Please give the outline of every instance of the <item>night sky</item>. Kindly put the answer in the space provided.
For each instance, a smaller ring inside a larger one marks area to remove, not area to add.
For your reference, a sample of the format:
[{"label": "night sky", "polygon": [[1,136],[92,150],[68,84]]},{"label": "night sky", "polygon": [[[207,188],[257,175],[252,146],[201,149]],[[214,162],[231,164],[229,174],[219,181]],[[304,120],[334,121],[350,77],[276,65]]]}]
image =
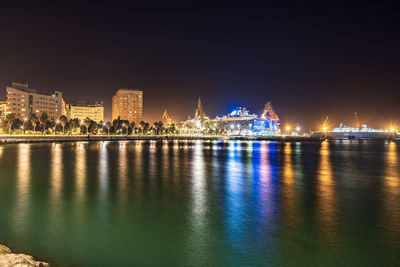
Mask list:
[{"label": "night sky", "polygon": [[111,117],[111,97],[118,88],[133,86],[144,90],[144,119],[153,122],[160,119],[165,108],[176,122],[194,114],[197,96],[202,98],[206,114],[212,116],[227,114],[236,106],[246,106],[250,111],[260,114],[266,101],[271,101],[283,122],[299,123],[305,127],[316,127],[328,114],[332,126],[341,121],[354,124],[353,113],[358,112],[361,121],[379,127],[391,121],[400,123],[400,8],[394,4],[382,1],[375,4],[333,5],[317,5],[281,4],[253,3],[248,1],[219,4],[163,3],[143,1],[138,4],[113,1],[99,1],[83,4],[79,1],[1,1],[0,6],[0,96],[4,98],[5,86],[14,81],[29,82],[30,87],[45,90],[57,89],[63,91],[66,100],[104,100],[106,120]]}]

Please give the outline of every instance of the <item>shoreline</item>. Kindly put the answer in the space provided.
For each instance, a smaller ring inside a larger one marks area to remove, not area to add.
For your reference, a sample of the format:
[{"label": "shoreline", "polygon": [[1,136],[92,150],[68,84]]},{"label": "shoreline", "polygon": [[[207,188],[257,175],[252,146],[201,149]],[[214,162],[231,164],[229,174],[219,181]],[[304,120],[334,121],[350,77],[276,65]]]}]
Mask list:
[{"label": "shoreline", "polygon": [[1,244],[0,245],[0,266],[4,267],[21,266],[43,267],[50,267],[49,263],[39,261],[34,259],[34,257],[29,255],[23,254],[15,253],[9,248]]},{"label": "shoreline", "polygon": [[[270,141],[293,142],[319,142],[325,140],[318,137],[300,136],[262,136],[256,137],[234,136],[135,136],[94,135],[87,136],[85,135],[76,135],[74,136],[64,135],[11,135],[0,136],[0,144],[30,143],[41,143],[64,142],[81,142],[116,141],[170,141],[202,140],[207,141],[214,141],[218,140],[225,141],[233,140],[248,141]],[[344,139],[326,138],[329,140],[400,140],[397,138],[371,138],[365,139],[361,138],[353,139]]]}]

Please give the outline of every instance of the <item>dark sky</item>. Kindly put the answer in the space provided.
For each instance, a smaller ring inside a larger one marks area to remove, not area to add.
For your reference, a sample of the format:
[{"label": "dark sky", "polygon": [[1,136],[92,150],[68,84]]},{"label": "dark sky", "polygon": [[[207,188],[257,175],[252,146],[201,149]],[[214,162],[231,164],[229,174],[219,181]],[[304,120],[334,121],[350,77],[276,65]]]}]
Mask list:
[{"label": "dark sky", "polygon": [[160,119],[165,108],[176,121],[193,115],[197,96],[202,97],[206,113],[211,116],[226,114],[236,105],[244,106],[256,113],[260,113],[266,101],[271,100],[283,122],[298,122],[305,127],[315,127],[329,114],[331,125],[343,121],[353,124],[353,112],[358,111],[361,121],[367,121],[373,126],[382,126],[387,122],[400,120],[399,94],[400,86],[400,8],[390,2],[380,1],[375,4],[331,5],[309,5],[291,4],[285,0],[285,5],[244,1],[225,4],[192,4],[188,0],[184,5],[170,2],[162,4],[148,1],[135,2],[101,1],[92,2],[74,1],[20,1],[0,2],[0,86],[3,98],[5,86],[13,81],[28,81],[32,88],[47,90],[56,88],[63,91],[66,100],[99,100],[105,103],[107,119],[111,114],[111,98],[116,89],[133,85],[144,90],[144,117],[151,122]]}]

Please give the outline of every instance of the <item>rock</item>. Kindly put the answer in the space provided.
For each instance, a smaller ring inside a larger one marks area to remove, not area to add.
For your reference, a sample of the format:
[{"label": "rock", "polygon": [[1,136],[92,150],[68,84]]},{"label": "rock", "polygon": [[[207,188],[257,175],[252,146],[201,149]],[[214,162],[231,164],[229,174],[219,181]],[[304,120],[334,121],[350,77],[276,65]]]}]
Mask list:
[{"label": "rock", "polygon": [[3,267],[51,267],[48,263],[37,261],[31,256],[23,254],[18,254],[12,253],[12,251],[7,247],[0,244],[0,266]]},{"label": "rock", "polygon": [[0,254],[4,254],[11,253],[11,250],[7,247],[3,245],[0,244]]}]

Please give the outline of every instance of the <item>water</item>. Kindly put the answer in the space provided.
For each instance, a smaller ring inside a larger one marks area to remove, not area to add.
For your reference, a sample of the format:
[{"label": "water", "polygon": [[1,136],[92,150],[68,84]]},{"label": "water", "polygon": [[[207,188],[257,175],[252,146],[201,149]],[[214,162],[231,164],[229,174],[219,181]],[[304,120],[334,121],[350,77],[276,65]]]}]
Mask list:
[{"label": "water", "polygon": [[400,265],[400,144],[395,142],[347,141],[336,141],[329,143],[223,142],[129,142],[117,142],[33,144],[0,145],[0,241],[13,249],[62,266],[344,266],[379,266]]}]

